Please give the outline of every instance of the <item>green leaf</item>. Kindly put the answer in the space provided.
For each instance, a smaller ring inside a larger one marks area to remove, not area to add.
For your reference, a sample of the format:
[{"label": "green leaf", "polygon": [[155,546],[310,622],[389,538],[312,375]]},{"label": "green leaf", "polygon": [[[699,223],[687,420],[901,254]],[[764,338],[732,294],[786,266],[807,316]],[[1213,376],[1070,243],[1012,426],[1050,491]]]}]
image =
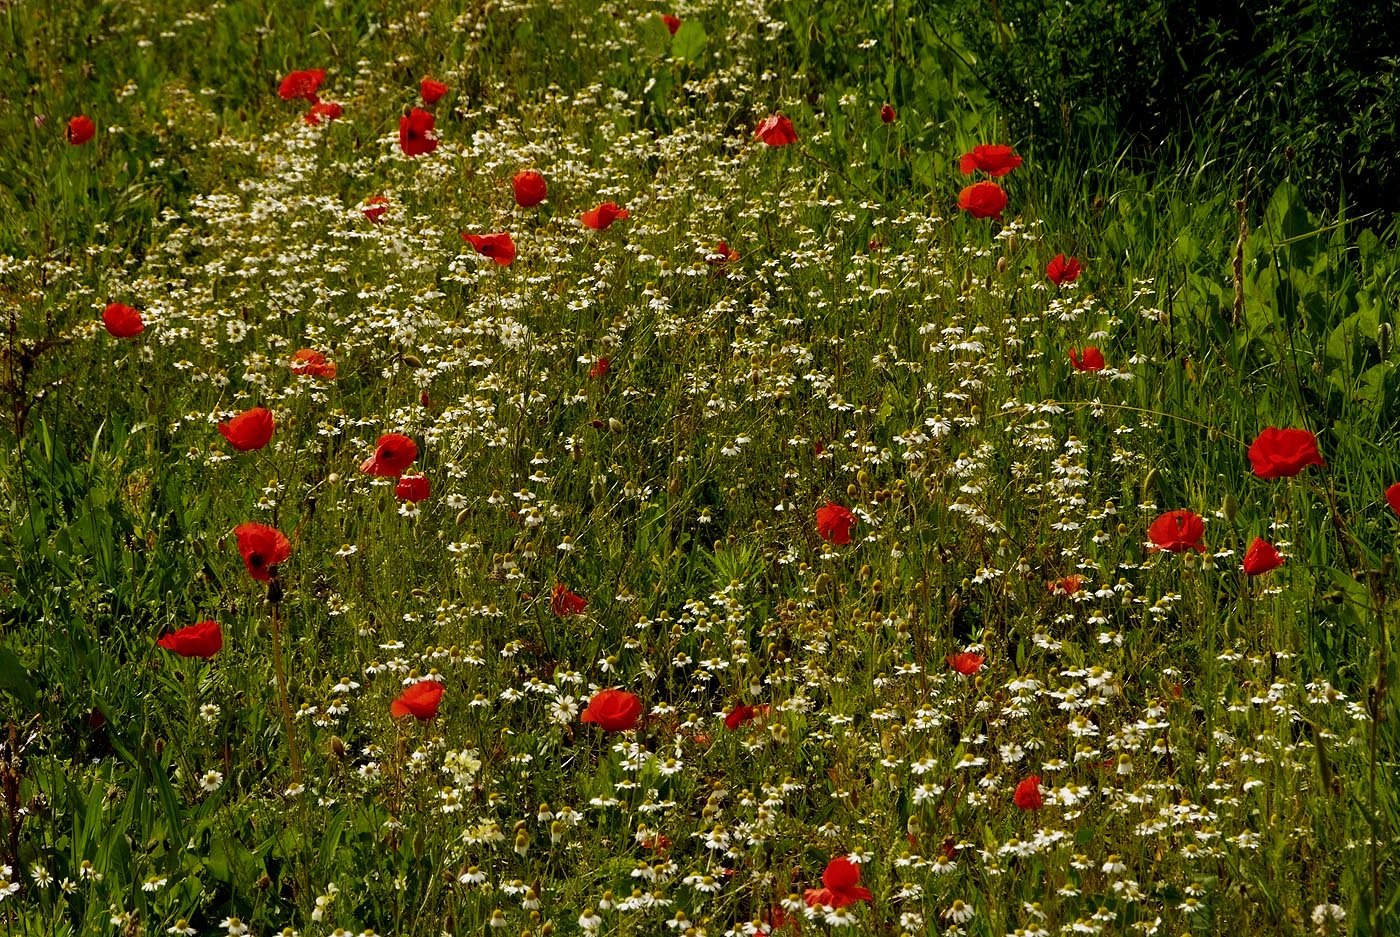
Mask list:
[{"label": "green leaf", "polygon": [[33,685],[29,671],[24,666],[16,654],[8,648],[0,648],[0,689],[11,694],[28,710],[37,711],[37,693]]},{"label": "green leaf", "polygon": [[708,36],[700,22],[694,19],[687,19],[682,24],[673,37],[671,45],[671,54],[673,58],[690,62],[698,62],[708,42]]},{"label": "green leaf", "polygon": [[264,870],[257,856],[233,835],[220,831],[213,834],[205,864],[212,877],[233,887],[234,891],[250,888]]},{"label": "green leaf", "polygon": [[1325,354],[1335,362],[1345,367],[1348,376],[1353,372],[1359,356],[1363,356],[1375,347],[1374,337],[1378,326],[1378,312],[1374,307],[1348,316],[1330,332],[1325,344]]},{"label": "green leaf", "polygon": [[646,15],[639,24],[637,38],[642,49],[650,58],[659,58],[666,55],[672,39],[665,24],[658,15]]}]

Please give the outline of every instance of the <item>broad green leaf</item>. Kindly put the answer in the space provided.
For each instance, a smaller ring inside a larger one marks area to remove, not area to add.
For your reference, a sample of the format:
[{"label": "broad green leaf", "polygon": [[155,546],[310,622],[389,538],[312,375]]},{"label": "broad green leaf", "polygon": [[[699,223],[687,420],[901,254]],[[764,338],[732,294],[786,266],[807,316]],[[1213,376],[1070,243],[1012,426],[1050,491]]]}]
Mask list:
[{"label": "broad green leaf", "polygon": [[638,40],[645,53],[652,58],[660,58],[667,54],[668,49],[673,45],[669,31],[659,15],[645,15],[638,25]]},{"label": "broad green leaf", "polygon": [[695,19],[687,19],[682,24],[673,37],[671,45],[671,56],[677,59],[690,62],[698,62],[708,42],[708,36],[701,23]]},{"label": "broad green leaf", "polygon": [[0,691],[8,692],[17,699],[26,710],[33,711],[37,709],[37,693],[33,685],[31,675],[14,652],[7,648],[0,648]]}]

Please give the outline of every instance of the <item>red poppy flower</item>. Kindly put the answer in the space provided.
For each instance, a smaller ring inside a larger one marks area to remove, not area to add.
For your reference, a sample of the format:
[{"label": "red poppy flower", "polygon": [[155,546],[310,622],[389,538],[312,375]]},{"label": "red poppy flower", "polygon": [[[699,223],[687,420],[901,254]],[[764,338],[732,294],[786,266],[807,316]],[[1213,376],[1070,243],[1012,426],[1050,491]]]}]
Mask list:
[{"label": "red poppy flower", "polygon": [[769,707],[765,704],[759,705],[739,705],[726,715],[724,722],[726,729],[735,730],[746,723],[769,713]]},{"label": "red poppy flower", "polygon": [[1102,351],[1095,346],[1085,346],[1082,350],[1070,349],[1069,356],[1072,367],[1077,371],[1084,372],[1095,372],[1103,370],[1106,363]]},{"label": "red poppy flower", "polygon": [[1165,513],[1156,518],[1148,530],[1148,537],[1153,542],[1152,550],[1161,550],[1171,552],[1183,552],[1189,550],[1204,552],[1204,547],[1201,541],[1204,533],[1204,523],[1201,517],[1189,510],[1182,509]]},{"label": "red poppy flower", "polygon": [[1250,576],[1256,576],[1277,568],[1284,564],[1284,558],[1273,545],[1259,537],[1255,537],[1245,554],[1242,565],[1243,571]]},{"label": "red poppy flower", "polygon": [[1388,487],[1385,492],[1385,498],[1394,513],[1400,516],[1400,483],[1396,483]]},{"label": "red poppy flower", "polygon": [[755,132],[755,138],[759,139],[765,144],[772,147],[783,146],[797,142],[798,138],[792,123],[789,118],[781,114],[773,114],[761,121]]},{"label": "red poppy flower", "polygon": [[434,134],[435,118],[433,114],[416,107],[409,114],[400,118],[400,146],[403,153],[411,157],[415,157],[433,152],[436,148],[439,142]]},{"label": "red poppy flower", "polygon": [[983,666],[985,659],[982,655],[971,652],[961,652],[948,655],[944,658],[949,666],[958,673],[969,676],[977,673]]},{"label": "red poppy flower", "polygon": [[443,684],[435,680],[422,680],[405,688],[398,698],[391,702],[390,710],[393,717],[398,718],[411,715],[420,720],[432,719],[437,713],[444,690]]},{"label": "red poppy flower", "polygon": [[461,237],[473,246],[478,253],[491,259],[500,266],[510,266],[516,257],[516,249],[510,234],[506,232],[481,235],[462,233]]},{"label": "red poppy flower", "polygon": [[1318,451],[1315,435],[1306,429],[1281,429],[1269,427],[1262,431],[1249,447],[1248,453],[1255,475],[1265,479],[1297,476],[1307,465],[1326,466]]},{"label": "red poppy flower", "polygon": [[720,266],[737,261],[740,257],[739,253],[731,248],[725,241],[721,240],[716,244],[714,250],[704,258],[711,265]]},{"label": "red poppy flower", "polygon": [[959,208],[966,211],[975,218],[996,218],[1000,220],[1001,213],[1009,203],[1005,191],[996,183],[989,181],[982,181],[962,189],[959,196]]},{"label": "red poppy flower", "polygon": [[66,138],[68,143],[75,146],[85,144],[92,140],[95,135],[95,125],[91,118],[85,115],[79,115],[70,119],[66,128]]},{"label": "red poppy flower", "polygon": [[420,82],[420,94],[425,104],[430,105],[434,104],[447,93],[449,89],[447,85],[430,77],[424,77]]},{"label": "red poppy flower", "polygon": [[406,475],[401,477],[395,488],[395,495],[397,499],[417,503],[425,500],[430,496],[431,488],[429,480],[423,475]]},{"label": "red poppy flower", "polygon": [[831,859],[822,875],[823,889],[805,889],[803,898],[809,906],[823,905],[831,907],[842,907],[858,901],[873,902],[873,896],[868,890],[860,886],[860,867],[844,856],[839,856]]},{"label": "red poppy flower", "polygon": [[367,199],[362,212],[365,218],[371,222],[378,224],[383,216],[389,210],[389,199],[383,195],[376,195]]},{"label": "red poppy flower", "polygon": [[654,851],[660,851],[668,849],[671,844],[670,838],[664,834],[654,836],[647,836],[639,841],[639,845],[644,848]]},{"label": "red poppy flower", "polygon": [[329,362],[323,353],[314,349],[304,348],[297,351],[291,358],[290,368],[293,374],[335,379],[337,373],[337,365],[333,362]]},{"label": "red poppy flower", "polygon": [[1047,278],[1058,286],[1074,282],[1081,273],[1081,266],[1076,256],[1067,258],[1063,253],[1058,253],[1049,263],[1046,268]]},{"label": "red poppy flower", "polygon": [[562,583],[556,583],[551,593],[551,611],[558,617],[566,617],[582,613],[587,605],[587,600],[575,594]]},{"label": "red poppy flower", "polygon": [[588,374],[589,378],[596,379],[603,377],[610,371],[610,359],[606,357],[599,357],[590,368]]},{"label": "red poppy flower", "polygon": [[882,105],[879,113],[882,123],[887,124],[894,122],[897,118],[897,114],[895,108],[888,103]]},{"label": "red poppy flower", "polygon": [[815,512],[818,532],[823,538],[838,545],[845,545],[851,543],[850,529],[856,521],[855,517],[847,508],[834,502],[829,502]]},{"label": "red poppy flower", "polygon": [[132,307],[119,303],[110,303],[104,310],[102,318],[106,330],[113,336],[119,338],[133,337],[144,330],[144,324],[139,311]]},{"label": "red poppy flower", "polygon": [[682,20],[671,14],[661,14],[660,17],[671,35],[674,36],[682,24]]},{"label": "red poppy flower", "polygon": [[517,173],[512,180],[513,193],[516,204],[523,208],[533,207],[544,201],[547,196],[547,186],[545,178],[540,172],[533,170],[528,170]]},{"label": "red poppy flower", "polygon": [[285,100],[292,100],[302,98],[316,104],[316,93],[325,78],[325,71],[321,69],[290,72],[283,80],[279,88],[279,96]]},{"label": "red poppy flower", "polygon": [[317,126],[324,120],[328,122],[335,120],[343,116],[343,107],[337,102],[318,102],[313,104],[309,111],[303,117],[304,121],[310,126]]},{"label": "red poppy flower", "polygon": [[1022,158],[1014,153],[1012,147],[1003,145],[988,145],[984,144],[975,146],[972,151],[962,156],[960,162],[960,169],[963,174],[970,174],[976,170],[980,170],[994,177],[1003,176],[1022,164]]},{"label": "red poppy flower", "polygon": [[278,529],[257,523],[245,523],[234,529],[239,551],[251,576],[258,581],[269,581],[271,568],[289,559],[291,551],[290,542]]},{"label": "red poppy flower", "polygon": [[1013,799],[1016,806],[1023,810],[1031,811],[1040,809],[1043,805],[1043,800],[1040,789],[1040,776],[1031,775],[1019,783],[1015,790]]},{"label": "red poppy flower", "polygon": [[642,703],[638,696],[630,692],[614,689],[604,689],[594,695],[581,716],[581,722],[598,724],[604,731],[611,732],[634,729],[642,712]]},{"label": "red poppy flower", "polygon": [[246,411],[223,423],[218,424],[217,429],[234,448],[245,452],[261,449],[268,443],[274,433],[275,425],[272,413],[265,408],[256,407]]},{"label": "red poppy flower", "polygon": [[1047,582],[1047,590],[1052,594],[1072,595],[1077,593],[1082,585],[1083,577],[1077,574],[1072,574],[1067,576]]},{"label": "red poppy flower", "polygon": [[216,621],[207,620],[180,629],[164,636],[157,641],[158,645],[183,657],[196,657],[207,659],[214,657],[223,647],[223,638],[220,626]]},{"label": "red poppy flower", "polygon": [[596,230],[605,230],[616,220],[629,218],[629,212],[611,202],[605,202],[579,216],[581,221],[586,227]]},{"label": "red poppy flower", "polygon": [[404,435],[395,433],[382,435],[378,438],[375,454],[360,465],[360,470],[373,475],[387,477],[398,477],[413,463],[418,453],[416,442]]},{"label": "red poppy flower", "polygon": [[761,922],[769,925],[769,933],[778,934],[785,930],[789,930],[793,933],[801,933],[801,915],[795,914],[790,915],[781,905],[775,905],[767,912],[761,916]]}]

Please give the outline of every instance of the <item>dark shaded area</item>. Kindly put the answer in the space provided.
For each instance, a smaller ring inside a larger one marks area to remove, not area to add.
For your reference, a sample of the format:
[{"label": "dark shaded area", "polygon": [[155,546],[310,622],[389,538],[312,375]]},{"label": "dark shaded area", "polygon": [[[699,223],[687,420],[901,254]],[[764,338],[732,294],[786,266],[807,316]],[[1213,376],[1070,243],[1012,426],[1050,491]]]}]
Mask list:
[{"label": "dark shaded area", "polygon": [[1314,210],[1335,216],[1344,206],[1349,216],[1377,213],[1371,223],[1382,227],[1400,212],[1400,3],[1351,3],[1340,0],[1284,0],[1267,4],[1217,3],[1210,0],[1149,0],[1127,4],[1110,0],[1049,4],[1034,0],[1002,0],[990,4],[958,1],[952,10],[963,41],[976,58],[976,71],[1009,120],[1011,140],[1037,151],[1039,160],[1073,159],[1075,148],[1117,133],[1131,160],[1160,165],[1181,158],[1200,166],[1215,159],[1214,170],[1226,178],[1290,179],[1304,191]]}]

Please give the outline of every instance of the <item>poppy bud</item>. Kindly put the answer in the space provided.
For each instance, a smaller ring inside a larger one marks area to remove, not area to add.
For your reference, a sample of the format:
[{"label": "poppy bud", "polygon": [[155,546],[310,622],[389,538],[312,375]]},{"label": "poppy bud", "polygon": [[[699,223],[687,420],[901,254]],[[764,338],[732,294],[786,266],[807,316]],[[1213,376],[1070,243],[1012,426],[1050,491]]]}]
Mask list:
[{"label": "poppy bud", "polygon": [[621,421],[611,416],[607,421],[609,430],[614,433],[622,431],[623,425]]},{"label": "poppy bud", "polygon": [[470,515],[470,508],[464,508],[458,512],[455,519],[455,523],[459,525],[463,524]]},{"label": "poppy bud", "polygon": [[402,355],[402,360],[407,364],[416,369],[420,369],[424,366],[422,361],[415,355],[411,353],[406,353]]},{"label": "poppy bud", "polygon": [[1155,500],[1153,496],[1157,479],[1159,475],[1159,470],[1155,467],[1148,472],[1141,485],[1141,493],[1140,500],[1144,503],[1149,503]]},{"label": "poppy bud", "polygon": [[1232,493],[1227,492],[1224,496],[1221,507],[1221,512],[1227,522],[1233,524],[1237,515],[1239,507],[1238,502]]},{"label": "poppy bud", "polygon": [[1004,274],[1007,270],[1009,266],[1009,261],[1007,257],[1002,256],[997,259],[996,269],[999,274]]},{"label": "poppy bud", "polygon": [[1377,326],[1377,345],[1380,356],[1383,360],[1387,360],[1389,356],[1392,346],[1393,328],[1391,324],[1382,322]]}]

